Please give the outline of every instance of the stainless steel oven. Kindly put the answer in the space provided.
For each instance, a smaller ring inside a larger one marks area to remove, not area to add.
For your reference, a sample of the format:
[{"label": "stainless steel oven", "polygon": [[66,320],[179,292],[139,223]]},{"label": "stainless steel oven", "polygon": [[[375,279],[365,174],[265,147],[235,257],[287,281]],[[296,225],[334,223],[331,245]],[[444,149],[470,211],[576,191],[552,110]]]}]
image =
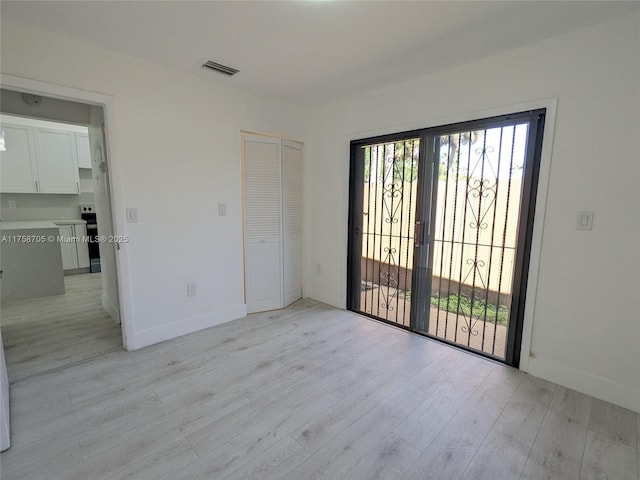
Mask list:
[{"label": "stainless steel oven", "polygon": [[95,211],[95,206],[93,205],[83,204],[85,205],[80,205],[81,215],[82,220],[86,220],[87,235],[89,238],[88,245],[90,264],[90,273],[101,272],[98,232],[97,217]]}]

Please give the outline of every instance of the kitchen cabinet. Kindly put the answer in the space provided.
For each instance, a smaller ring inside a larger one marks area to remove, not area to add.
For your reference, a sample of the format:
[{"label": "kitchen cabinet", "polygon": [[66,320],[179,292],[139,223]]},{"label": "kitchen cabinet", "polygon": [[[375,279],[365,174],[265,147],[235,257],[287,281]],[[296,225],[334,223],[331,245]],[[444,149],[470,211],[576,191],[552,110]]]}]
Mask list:
[{"label": "kitchen cabinet", "polygon": [[2,124],[2,128],[5,136],[6,151],[0,152],[0,191],[14,193],[37,193],[37,178],[33,138],[33,131],[28,127]]},{"label": "kitchen cabinet", "polygon": [[67,271],[79,269],[89,268],[90,264],[88,246],[86,239],[87,235],[86,224],[57,224],[59,229],[61,239],[60,244],[62,259],[63,270]]},{"label": "kitchen cabinet", "polygon": [[59,225],[59,231],[61,239],[60,245],[61,247],[62,261],[63,269],[67,270],[80,268],[78,266],[77,248],[75,243],[70,240],[74,238],[74,229],[73,225]]},{"label": "kitchen cabinet", "polygon": [[71,193],[76,194],[80,192],[76,145],[74,132],[55,130],[40,128],[34,128],[34,134],[36,149],[36,161],[38,176],[38,193]]},{"label": "kitchen cabinet", "polygon": [[92,168],[90,149],[89,138],[88,133],[79,133],[75,132],[75,137],[77,156],[78,168]]},{"label": "kitchen cabinet", "polygon": [[26,124],[29,120],[3,116],[0,118],[5,135],[6,151],[0,153],[0,193],[36,193],[59,194],[80,194],[78,163],[78,144],[80,146],[84,164],[89,153],[88,138],[76,137],[76,134],[84,135],[74,130],[83,127],[69,126],[65,129],[64,125],[41,121],[33,121],[35,125]]}]

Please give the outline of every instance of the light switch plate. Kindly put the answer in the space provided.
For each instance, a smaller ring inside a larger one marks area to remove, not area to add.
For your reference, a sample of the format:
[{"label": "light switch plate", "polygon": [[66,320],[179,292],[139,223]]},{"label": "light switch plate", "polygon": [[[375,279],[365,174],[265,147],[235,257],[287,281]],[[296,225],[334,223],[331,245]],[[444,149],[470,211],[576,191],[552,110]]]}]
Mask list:
[{"label": "light switch plate", "polygon": [[129,223],[137,223],[138,219],[137,208],[133,207],[130,207],[126,209],[126,215],[128,224]]},{"label": "light switch plate", "polygon": [[226,216],[227,214],[227,207],[225,203],[219,203],[218,206],[218,212],[219,216]]},{"label": "light switch plate", "polygon": [[582,211],[577,213],[577,217],[576,230],[592,230],[593,226],[594,211]]}]

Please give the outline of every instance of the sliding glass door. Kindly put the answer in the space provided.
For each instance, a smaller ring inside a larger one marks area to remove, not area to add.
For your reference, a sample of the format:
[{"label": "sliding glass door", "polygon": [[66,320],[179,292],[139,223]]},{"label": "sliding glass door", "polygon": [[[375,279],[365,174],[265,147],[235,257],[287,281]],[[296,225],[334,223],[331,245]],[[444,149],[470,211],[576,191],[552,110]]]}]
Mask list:
[{"label": "sliding glass door", "polygon": [[514,365],[518,363],[531,236],[544,111],[534,111],[352,142],[348,298],[349,309]]},{"label": "sliding glass door", "polygon": [[359,311],[406,328],[410,326],[411,294],[414,247],[414,226],[416,215],[417,186],[420,138],[408,137],[391,141],[359,146],[354,152],[357,156],[358,203],[357,212],[351,212],[357,215],[355,230],[358,240],[351,246],[357,256],[358,280],[354,286],[357,290],[356,297]]}]

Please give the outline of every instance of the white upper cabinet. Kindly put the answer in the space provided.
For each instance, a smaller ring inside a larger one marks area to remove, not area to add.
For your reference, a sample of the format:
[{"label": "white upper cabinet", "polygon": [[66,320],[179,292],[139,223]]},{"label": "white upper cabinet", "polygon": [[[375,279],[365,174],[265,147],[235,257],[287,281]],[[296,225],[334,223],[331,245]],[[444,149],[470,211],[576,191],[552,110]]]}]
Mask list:
[{"label": "white upper cabinet", "polygon": [[48,129],[34,128],[36,148],[36,160],[38,175],[38,193],[80,193],[75,137],[75,133]]},{"label": "white upper cabinet", "polygon": [[20,126],[2,125],[2,130],[4,130],[6,151],[0,152],[0,192],[23,193],[37,193],[37,175],[35,165],[35,160],[34,147],[31,128]]},{"label": "white upper cabinet", "polygon": [[4,131],[6,151],[1,153],[1,175],[0,192],[5,193],[31,193],[76,194],[80,192],[78,167],[78,154],[82,155],[84,163],[88,157],[88,169],[91,165],[87,128],[44,121],[1,115],[0,119],[1,127]]},{"label": "white upper cabinet", "polygon": [[80,168],[92,168],[89,138],[88,133],[75,133],[75,138],[77,154],[78,166]]}]

